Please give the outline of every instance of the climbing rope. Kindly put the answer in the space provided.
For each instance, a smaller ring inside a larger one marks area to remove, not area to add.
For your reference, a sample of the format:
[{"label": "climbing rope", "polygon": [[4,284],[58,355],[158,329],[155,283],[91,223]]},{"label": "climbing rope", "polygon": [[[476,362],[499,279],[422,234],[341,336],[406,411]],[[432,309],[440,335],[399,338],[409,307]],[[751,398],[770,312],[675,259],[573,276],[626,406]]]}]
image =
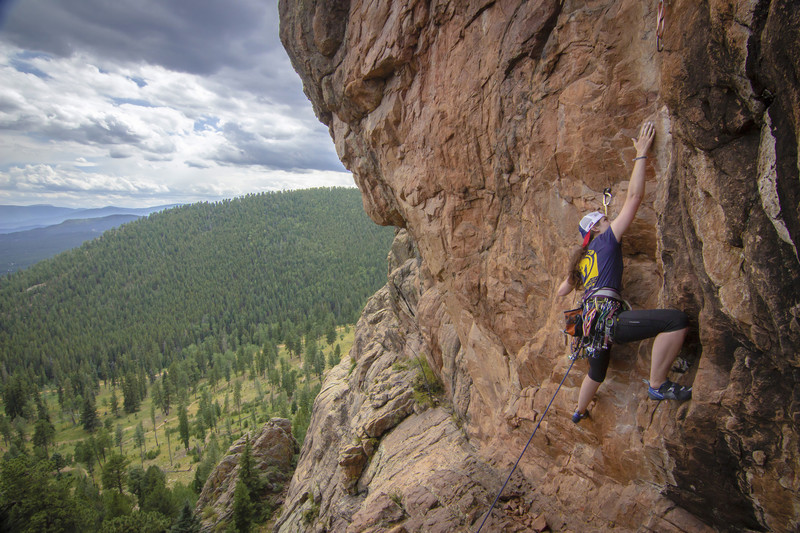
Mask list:
[{"label": "climbing rope", "polygon": [[480,533],[485,523],[507,485],[536,433],[541,423],[551,406],[555,398],[566,379],[576,359],[570,358],[571,362],[564,376],[550,401],[539,420],[530,437],[513,467],[507,478],[490,507],[476,533]]},{"label": "climbing rope", "polygon": [[658,4],[657,21],[656,26],[657,48],[657,52],[661,52],[663,49],[663,39],[665,19],[665,13],[664,0],[659,0]]}]

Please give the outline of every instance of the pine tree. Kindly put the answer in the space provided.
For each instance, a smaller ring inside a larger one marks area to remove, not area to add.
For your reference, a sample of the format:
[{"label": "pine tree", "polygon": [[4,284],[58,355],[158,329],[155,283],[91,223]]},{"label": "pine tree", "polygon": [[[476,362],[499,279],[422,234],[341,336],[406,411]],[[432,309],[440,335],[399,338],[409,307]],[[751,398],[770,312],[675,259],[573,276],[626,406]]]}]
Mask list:
[{"label": "pine tree", "polygon": [[64,390],[63,405],[62,410],[69,415],[73,425],[78,424],[75,418],[76,414],[76,410],[82,405],[82,401],[78,401],[75,395],[73,387],[68,377]]},{"label": "pine tree", "polygon": [[172,466],[173,462],[172,457],[172,453],[170,437],[170,432],[167,426],[167,421],[165,418],[164,428],[164,432],[166,436],[167,440],[167,446],[169,458],[170,466]]},{"label": "pine tree", "polygon": [[134,372],[128,372],[124,378],[122,387],[123,397],[123,406],[126,413],[133,413],[139,410],[141,400],[141,395],[139,379]]},{"label": "pine tree", "polygon": [[171,492],[166,486],[166,477],[163,471],[155,465],[151,465],[147,470],[142,480],[142,491],[143,499],[140,503],[140,507],[142,511],[154,511],[162,514],[166,516],[173,516],[177,513],[178,509]]},{"label": "pine tree", "polygon": [[237,482],[234,494],[233,511],[233,516],[234,526],[239,533],[246,533],[250,531],[253,518],[253,507],[249,491],[241,478]]},{"label": "pine tree", "polygon": [[87,391],[87,396],[86,396],[81,414],[81,422],[85,430],[90,433],[93,433],[101,424],[97,415],[94,396]]},{"label": "pine tree", "polygon": [[318,350],[314,360],[313,368],[314,366],[314,371],[320,379],[325,369],[325,356],[322,350]]},{"label": "pine tree", "polygon": [[171,380],[167,378],[166,371],[164,375],[165,376],[162,380],[162,385],[161,392],[162,394],[161,407],[166,417],[169,413],[174,395],[174,388]]},{"label": "pine tree", "polygon": [[190,432],[187,411],[185,405],[181,405],[178,412],[179,424],[179,432],[181,441],[183,442],[186,450],[190,449],[189,448],[189,444]]},{"label": "pine tree", "polygon": [[303,364],[303,368],[306,378],[306,382],[310,381],[310,375],[315,369],[315,362],[317,359],[318,347],[316,340],[312,338],[307,338],[306,341],[305,352]]},{"label": "pine tree", "polygon": [[[0,432],[3,436],[6,446],[9,446],[13,430],[13,428],[10,419],[4,415],[0,414]],[[227,395],[226,397],[226,405],[227,403]]]},{"label": "pine tree", "polygon": [[291,398],[296,390],[297,376],[297,371],[291,367],[287,364],[284,368],[281,379],[281,384],[288,397]]},{"label": "pine tree", "polygon": [[96,460],[96,453],[93,445],[92,445],[87,441],[78,441],[75,445],[74,456],[75,461],[85,464],[87,470],[93,478],[94,467]]},{"label": "pine tree", "polygon": [[107,449],[111,448],[112,444],[111,436],[107,429],[103,426],[97,433],[95,441],[95,445],[98,453],[101,457],[104,462],[105,460],[105,453]]},{"label": "pine tree", "polygon": [[182,509],[178,519],[170,531],[172,533],[199,533],[201,529],[201,524],[190,504],[187,500]]},{"label": "pine tree", "polygon": [[260,496],[263,490],[263,482],[255,465],[252,454],[252,445],[248,436],[239,460],[237,485],[234,494],[234,524],[238,531],[249,531],[252,524],[257,521],[260,514]]},{"label": "pine tree", "polygon": [[140,455],[143,464],[144,455],[142,450],[145,442],[145,436],[142,423],[141,422],[135,427],[134,439],[136,446],[140,448]]},{"label": "pine tree", "polygon": [[43,400],[42,395],[37,393],[35,396],[35,401],[37,408],[37,419],[42,420],[50,421],[49,409],[48,408],[45,401]]},{"label": "pine tree", "polygon": [[123,452],[122,448],[123,438],[123,430],[121,425],[117,423],[115,430],[115,442],[117,446],[118,446],[120,450],[120,454],[124,453]]},{"label": "pine tree", "polygon": [[157,428],[155,412],[155,405],[151,402],[150,416],[153,427],[154,436],[156,445],[156,447],[159,447],[157,436]]},{"label": "pine tree", "polygon": [[55,429],[53,425],[49,420],[40,418],[36,422],[33,437],[32,439],[35,446],[43,447],[46,456],[48,453],[47,447],[53,440],[55,436]]},{"label": "pine tree", "polygon": [[241,382],[237,379],[234,384],[234,402],[236,406],[239,417],[239,421],[240,431],[242,430],[241,411]]},{"label": "pine tree", "polygon": [[123,491],[123,481],[126,476],[126,470],[130,460],[120,454],[112,453],[103,468],[101,478],[104,488],[109,489],[117,489],[120,495]]},{"label": "pine tree", "polygon": [[116,394],[116,389],[112,389],[110,400],[110,408],[111,412],[114,417],[119,417],[119,403],[118,398]]},{"label": "pine tree", "polygon": [[84,500],[72,497],[71,482],[67,476],[52,476],[52,465],[50,461],[37,461],[32,457],[25,454],[14,458],[7,459],[0,463],[0,509],[2,509],[2,527],[4,531],[15,531],[23,533],[46,531],[91,531],[96,518],[96,511]]},{"label": "pine tree", "polygon": [[18,416],[22,415],[24,407],[28,400],[28,393],[25,381],[19,376],[15,374],[10,377],[2,388],[4,408],[7,415],[12,420]]},{"label": "pine tree", "polygon": [[252,446],[249,440],[249,435],[246,439],[245,446],[240,457],[238,475],[240,479],[244,480],[249,489],[253,488],[254,471],[253,469],[252,450]]},{"label": "pine tree", "polygon": [[339,364],[341,357],[341,346],[337,343],[334,348],[333,351],[328,354],[328,366],[332,368]]},{"label": "pine tree", "polygon": [[50,419],[49,411],[44,400],[40,394],[36,394],[35,399],[37,407],[37,420],[34,427],[33,441],[34,445],[43,449],[45,456],[48,456],[48,444],[54,441],[55,433],[55,428]]}]

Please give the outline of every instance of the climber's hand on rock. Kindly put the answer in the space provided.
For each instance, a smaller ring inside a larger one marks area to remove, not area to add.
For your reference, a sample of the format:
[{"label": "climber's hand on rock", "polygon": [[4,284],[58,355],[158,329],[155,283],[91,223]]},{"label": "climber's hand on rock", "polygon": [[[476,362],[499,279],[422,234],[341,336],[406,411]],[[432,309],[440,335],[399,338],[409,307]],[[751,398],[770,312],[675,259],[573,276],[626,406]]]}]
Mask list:
[{"label": "climber's hand on rock", "polygon": [[654,138],[655,130],[653,123],[649,121],[645,121],[642,125],[637,139],[633,140],[633,143],[637,153],[637,157],[641,157],[646,156]]}]

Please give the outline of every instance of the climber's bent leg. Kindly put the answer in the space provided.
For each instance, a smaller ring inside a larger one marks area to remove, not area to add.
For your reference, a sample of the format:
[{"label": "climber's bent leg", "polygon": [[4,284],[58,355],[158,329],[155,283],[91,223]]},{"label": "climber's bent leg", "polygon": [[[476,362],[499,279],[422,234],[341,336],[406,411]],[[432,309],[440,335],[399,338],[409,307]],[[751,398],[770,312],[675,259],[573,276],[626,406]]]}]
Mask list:
[{"label": "climber's bent leg", "polygon": [[671,309],[655,309],[651,310],[640,310],[626,311],[619,314],[613,337],[615,344],[634,342],[654,337],[661,333],[681,330],[688,327],[688,316],[682,311]]},{"label": "climber's bent leg", "polygon": [[619,315],[614,335],[614,343],[621,343],[634,342],[655,336],[652,350],[650,380],[650,386],[654,389],[658,389],[667,379],[667,375],[673,362],[679,353],[688,331],[688,316],[681,311],[670,309],[657,309],[655,310],[625,311]]},{"label": "climber's bent leg", "polygon": [[688,327],[679,330],[661,333],[657,335],[653,343],[650,376],[650,386],[656,389],[666,381],[668,373],[671,367],[673,362],[677,356],[688,332]]}]

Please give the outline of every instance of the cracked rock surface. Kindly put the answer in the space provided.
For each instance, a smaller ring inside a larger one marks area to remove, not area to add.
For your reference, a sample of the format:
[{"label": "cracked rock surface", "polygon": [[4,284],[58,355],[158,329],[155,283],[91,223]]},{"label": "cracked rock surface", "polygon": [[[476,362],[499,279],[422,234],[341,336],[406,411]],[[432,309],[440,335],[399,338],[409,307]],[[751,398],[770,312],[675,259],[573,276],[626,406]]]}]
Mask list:
[{"label": "cracked rock surface", "polygon": [[[585,366],[579,363],[569,375],[519,468],[519,500],[509,500],[495,519],[507,520],[521,509],[530,516],[513,527],[529,527],[542,515],[552,530],[783,531],[800,529],[800,258],[800,184],[798,154],[800,114],[800,11],[792,0],[678,0],[667,2],[661,53],[656,51],[657,2],[630,0],[438,1],[280,0],[281,37],[318,116],[328,126],[339,155],[363,193],[365,210],[378,223],[402,228],[387,286],[367,304],[351,357],[331,373],[317,405],[280,530],[340,531],[354,524],[367,530],[424,530],[425,517],[453,515],[452,527],[473,527],[517,457],[567,369],[560,313],[574,303],[554,299],[571,251],[580,242],[576,224],[584,212],[601,208],[603,188],[613,187],[609,215],[616,216],[624,200],[634,152],[630,141],[645,118],[655,122],[657,134],[647,165],[647,195],[624,241],[624,295],[636,308],[677,307],[690,314],[692,330],[673,380],[694,386],[694,400],[681,405],[647,400],[641,379],[648,376],[650,343],[615,347],[610,370],[587,419],[577,426],[569,421]],[[401,477],[438,450],[456,465],[432,472],[425,490],[448,469],[452,483],[469,488],[458,500],[455,486],[445,494],[407,491]],[[413,357],[426,358],[444,391],[438,408],[411,408],[398,383],[413,382]],[[395,435],[416,424],[443,436],[430,448],[395,450]],[[302,524],[299,512],[312,501],[319,507],[315,520]]]}]

